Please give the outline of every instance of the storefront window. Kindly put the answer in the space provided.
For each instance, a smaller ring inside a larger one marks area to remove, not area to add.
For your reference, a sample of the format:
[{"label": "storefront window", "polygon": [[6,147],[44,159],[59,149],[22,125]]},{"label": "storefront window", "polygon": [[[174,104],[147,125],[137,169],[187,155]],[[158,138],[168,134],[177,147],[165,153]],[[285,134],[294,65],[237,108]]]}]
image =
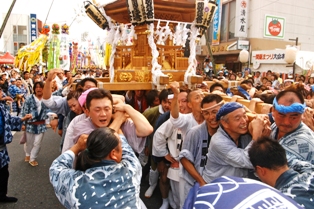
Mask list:
[{"label": "storefront window", "polygon": [[220,38],[221,42],[226,42],[236,38],[235,35],[235,19],[236,5],[236,1],[234,0],[232,1],[230,1],[222,5],[222,9],[221,26],[221,31]]},{"label": "storefront window", "polygon": [[236,1],[233,1],[229,3],[229,8],[230,6],[229,12],[230,10],[229,15],[229,25],[228,23],[229,29],[229,35],[228,39],[234,39],[235,37],[235,21],[236,5]]},{"label": "storefront window", "polygon": [[223,41],[227,41],[227,36],[228,26],[227,22],[228,18],[228,4],[224,4],[223,6],[222,4],[222,9],[221,24],[221,28],[220,41],[225,42]]}]

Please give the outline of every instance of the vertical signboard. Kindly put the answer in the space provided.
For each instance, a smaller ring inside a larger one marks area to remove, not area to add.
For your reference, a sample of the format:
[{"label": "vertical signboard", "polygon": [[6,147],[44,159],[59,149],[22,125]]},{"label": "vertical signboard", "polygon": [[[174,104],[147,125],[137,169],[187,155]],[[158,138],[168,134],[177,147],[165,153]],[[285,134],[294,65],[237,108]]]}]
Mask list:
[{"label": "vertical signboard", "polygon": [[264,35],[264,37],[275,38],[279,39],[283,39],[284,37],[285,22],[285,18],[276,16],[269,15],[265,15]]},{"label": "vertical signboard", "polygon": [[37,37],[37,21],[36,14],[30,14],[30,42],[33,42]]},{"label": "vertical signboard", "polygon": [[220,41],[220,30],[222,10],[222,0],[218,0],[216,1],[217,5],[217,8],[215,13],[214,16],[212,24],[213,29],[212,44],[213,45],[219,45]]},{"label": "vertical signboard", "polygon": [[236,7],[235,26],[235,35],[236,37],[240,37],[247,38],[248,34],[247,35],[248,17],[248,7],[249,1],[247,0],[236,0]]}]

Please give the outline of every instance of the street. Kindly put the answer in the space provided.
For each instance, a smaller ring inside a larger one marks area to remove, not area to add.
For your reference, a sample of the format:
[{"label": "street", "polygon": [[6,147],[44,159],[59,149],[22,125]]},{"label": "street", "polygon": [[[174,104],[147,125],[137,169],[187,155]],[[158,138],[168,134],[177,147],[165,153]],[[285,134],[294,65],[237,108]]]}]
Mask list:
[{"label": "street", "polygon": [[[27,209],[31,208],[54,209],[64,208],[59,202],[54,193],[54,191],[50,183],[48,171],[53,160],[60,154],[59,150],[59,146],[61,138],[57,133],[54,133],[50,127],[45,134],[40,153],[37,159],[39,166],[33,167],[24,161],[25,153],[24,155],[23,145],[19,145],[19,139],[21,138],[22,132],[16,132],[12,143],[7,146],[11,161],[9,165],[9,169],[10,173],[8,189],[8,196],[13,196],[19,199],[17,203],[12,203],[0,204],[0,209]],[[141,186],[141,197],[148,209],[158,209],[161,205],[161,196],[158,188],[157,187],[153,195],[150,199],[148,199],[142,196],[148,187],[148,178],[144,185]]]}]

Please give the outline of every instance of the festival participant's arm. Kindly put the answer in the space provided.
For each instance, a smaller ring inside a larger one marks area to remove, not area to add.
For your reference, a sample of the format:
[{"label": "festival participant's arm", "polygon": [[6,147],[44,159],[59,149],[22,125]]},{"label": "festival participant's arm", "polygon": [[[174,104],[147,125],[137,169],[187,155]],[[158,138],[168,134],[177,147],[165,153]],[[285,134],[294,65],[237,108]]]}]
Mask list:
[{"label": "festival participant's arm", "polygon": [[73,146],[72,147],[70,150],[76,155],[82,151],[86,149],[86,143],[88,136],[89,135],[83,134],[79,137],[79,138],[76,144]]},{"label": "festival participant's arm", "polygon": [[177,118],[179,117],[179,111],[178,96],[180,92],[179,87],[180,87],[178,82],[174,82],[170,84],[171,89],[173,92],[174,97],[173,98],[171,104],[171,110],[170,112],[172,117],[176,119]]},{"label": "festival participant's arm", "polygon": [[64,72],[60,69],[53,69],[51,70],[50,70],[47,76],[47,79],[46,79],[43,91],[43,99],[47,100],[51,98],[52,93],[51,88],[52,90],[52,82],[55,77],[56,77],[57,73],[61,73]]},{"label": "festival participant's arm", "polygon": [[125,112],[117,111],[116,111],[113,116],[114,119],[109,126],[109,128],[110,128],[116,131],[117,132],[119,132],[121,126],[125,121],[127,118],[125,114]]},{"label": "festival participant's arm", "polygon": [[119,111],[126,112],[126,114],[128,114],[134,123],[136,130],[136,135],[139,137],[143,137],[147,136],[153,132],[153,128],[148,121],[141,113],[136,110],[131,106],[127,104],[119,103],[115,105],[114,104],[115,111]]},{"label": "festival participant's arm", "polygon": [[[199,142],[203,143],[203,141],[199,139],[202,137],[194,130],[196,129],[190,129],[192,130],[188,131],[182,145],[182,149],[179,156],[181,164],[191,177],[195,180],[202,186],[206,184],[205,180],[202,177],[197,170],[195,166],[196,161],[197,159],[196,158],[200,157],[199,148],[201,146],[202,146]],[[186,180],[194,182],[190,179],[186,175],[184,175],[184,171],[183,169],[183,175],[187,178]]]},{"label": "festival participant's arm", "polygon": [[205,181],[195,168],[194,166],[187,158],[183,157],[180,161],[186,171],[201,185],[199,186],[203,186],[207,183]]},{"label": "festival participant's arm", "polygon": [[168,150],[167,147],[167,140],[172,140],[168,138],[172,135],[172,134],[174,130],[172,126],[172,124],[170,120],[168,120],[162,124],[155,132],[153,138],[154,143],[153,144],[153,149],[152,154],[155,156],[160,157],[164,157],[169,161],[172,163],[175,163],[176,161],[171,155]]}]

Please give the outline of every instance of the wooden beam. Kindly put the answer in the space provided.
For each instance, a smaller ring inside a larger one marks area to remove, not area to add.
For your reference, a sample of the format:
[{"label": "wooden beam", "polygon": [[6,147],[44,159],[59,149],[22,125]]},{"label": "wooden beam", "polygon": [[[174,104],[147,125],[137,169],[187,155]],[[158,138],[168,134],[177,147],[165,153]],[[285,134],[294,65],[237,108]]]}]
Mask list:
[{"label": "wooden beam", "polygon": [[135,90],[149,90],[153,89],[153,85],[152,82],[113,82],[115,83],[104,82],[98,81],[98,88],[103,88],[107,90],[114,91],[118,91]]}]

